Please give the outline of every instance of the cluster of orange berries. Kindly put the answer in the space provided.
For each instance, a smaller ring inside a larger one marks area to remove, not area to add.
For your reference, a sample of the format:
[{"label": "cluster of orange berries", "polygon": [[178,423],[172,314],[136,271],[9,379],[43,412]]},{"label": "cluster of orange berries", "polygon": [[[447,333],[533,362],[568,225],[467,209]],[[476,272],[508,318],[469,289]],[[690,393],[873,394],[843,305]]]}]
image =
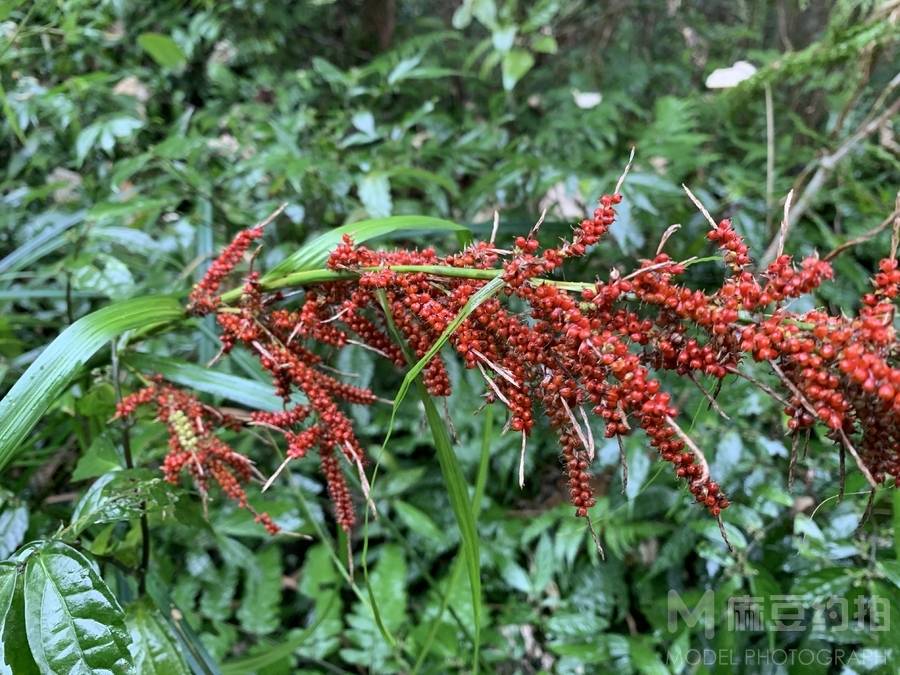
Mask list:
[{"label": "cluster of orange berries", "polygon": [[[283,434],[288,460],[304,457],[316,449],[339,525],[348,531],[356,520],[343,464],[363,478],[367,459],[343,406],[376,402],[374,392],[338,381],[323,362],[323,353],[361,343],[402,369],[406,364],[403,349],[389,337],[385,305],[411,352],[421,358],[493,274],[502,279],[502,292],[479,303],[447,341],[468,369],[479,369],[486,383],[485,400],[508,409],[507,430],[522,434],[523,449],[541,410],[559,437],[572,503],[581,517],[595,504],[589,476],[595,450],[588,410],[601,419],[606,438],[622,438],[641,428],[659,455],[687,485],[695,500],[717,518],[730,501],[711,476],[702,452],[677,425],[678,411],[656,374],[668,370],[692,379],[708,375],[718,384],[737,374],[745,357],[769,363],[777,376],[791,432],[797,435],[820,420],[837,442],[858,446],[864,465],[878,481],[900,475],[900,356],[893,322],[900,277],[896,258],[883,261],[857,318],[820,311],[792,312],[786,302],[814,290],[833,275],[829,263],[812,255],[797,266],[783,254],[759,274],[752,272],[748,246],[727,219],[713,225],[707,237],[721,249],[728,273],[721,286],[709,293],[678,283],[689,266],[660,252],[626,276],[613,269],[607,280],[573,287],[547,278],[568,259],[583,255],[610,230],[620,194],[602,196],[595,212],[576,226],[570,239],[543,250],[533,232],[515,239],[512,251],[482,240],[453,255],[440,256],[432,249],[376,252],[345,237],[329,256],[328,267],[343,273],[340,279],[306,285],[298,307],[279,293],[267,292],[257,273],[246,275],[239,301],[226,307],[218,293],[222,283],[261,232],[258,227],[239,234],[192,292],[189,307],[195,314],[215,313],[222,331],[222,351],[244,346],[258,358],[284,403],[283,412],[252,412],[249,424],[264,425]],[[203,416],[204,406],[157,383],[152,394],[142,391],[123,401],[122,415],[140,399],[156,397],[158,413],[177,439],[163,469],[171,480],[186,466],[195,480],[211,474],[228,494],[242,501],[236,486],[248,479],[248,467],[210,439],[210,426],[235,422]],[[440,354],[428,362],[422,377],[433,396],[449,396],[452,386]],[[182,409],[194,436],[205,439],[206,454],[200,464],[171,420]],[[191,466],[213,465],[203,475]]]}]

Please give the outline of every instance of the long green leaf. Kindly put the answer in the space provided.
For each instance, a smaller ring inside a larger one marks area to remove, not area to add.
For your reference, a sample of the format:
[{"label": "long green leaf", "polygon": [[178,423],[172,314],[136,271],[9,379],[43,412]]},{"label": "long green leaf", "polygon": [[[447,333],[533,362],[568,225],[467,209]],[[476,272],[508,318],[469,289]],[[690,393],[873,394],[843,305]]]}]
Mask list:
[{"label": "long green leaf", "polygon": [[185,315],[179,300],[169,296],[152,296],[114,303],[81,318],[60,334],[31,365],[0,403],[0,469],[6,466],[15,455],[21,442],[50,406],[69,384],[79,368],[112,339],[129,330],[151,327],[177,320]]},{"label": "long green leaf", "polygon": [[20,246],[0,260],[0,273],[14,272],[29,266],[42,257],[66,245],[68,241],[65,235],[66,230],[79,223],[84,219],[85,212],[82,210],[74,212],[68,212],[50,211],[42,213],[27,225],[30,231],[36,232],[35,236],[30,237]]},{"label": "long green leaf", "polygon": [[28,558],[25,574],[25,618],[28,643],[36,662],[43,672],[56,673],[133,673],[134,669],[129,647],[131,639],[125,625],[124,614],[115,597],[85,557],[74,549],[59,542],[50,542]]},{"label": "long green leaf", "polygon": [[425,408],[426,415],[432,434],[442,475],[460,532],[464,556],[469,578],[473,605],[474,637],[475,646],[473,660],[473,671],[478,672],[481,622],[481,592],[479,543],[474,514],[462,469],[452,447],[452,441],[445,422],[420,378],[416,383],[417,390]]},{"label": "long green leaf", "polygon": [[[412,672],[418,673],[432,646],[442,622],[442,618],[447,609],[454,588],[458,580],[465,561],[462,552],[454,560],[438,612],[433,618],[427,634]],[[482,424],[482,442],[481,455],[472,502],[472,507],[476,523],[481,511],[483,497],[486,485],[490,454],[490,447],[493,436],[493,406],[489,405],[485,409]]]},{"label": "long green leaf", "polygon": [[[463,321],[481,304],[501,289],[504,283],[502,278],[495,278],[475,293],[424,356],[416,362],[407,374],[395,398],[389,427],[382,449],[390,437],[396,412],[409,387],[409,382],[414,382],[420,398],[423,404],[434,441],[440,467],[461,536],[462,549],[469,578],[473,605],[474,641],[473,670],[478,673],[481,621],[481,599],[480,556],[475,514],[460,464],[453,450],[451,438],[446,425],[419,375],[425,366]],[[379,291],[378,298],[384,311],[389,331],[403,349],[407,359],[411,360],[410,351],[394,321],[384,293]]]},{"label": "long green leaf", "polygon": [[123,355],[122,361],[145,373],[158,373],[164,376],[166,380],[255,409],[276,411],[283,409],[283,400],[273,394],[271,385],[239,376],[214,371],[204,367],[176,359],[139,352]]},{"label": "long green leaf", "polygon": [[263,281],[287,274],[307,270],[323,265],[327,260],[330,253],[340,242],[344,234],[350,235],[357,244],[396,232],[433,231],[445,231],[466,232],[467,228],[447,220],[425,216],[403,215],[355,222],[327,231],[296,251],[272,269],[263,277]]}]

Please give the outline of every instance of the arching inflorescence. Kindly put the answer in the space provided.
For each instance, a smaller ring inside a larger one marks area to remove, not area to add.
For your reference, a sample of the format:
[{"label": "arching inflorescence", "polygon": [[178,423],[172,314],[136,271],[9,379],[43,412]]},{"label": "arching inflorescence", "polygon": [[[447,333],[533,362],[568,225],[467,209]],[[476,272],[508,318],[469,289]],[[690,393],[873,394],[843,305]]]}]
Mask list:
[{"label": "arching inflorescence", "polygon": [[[220,296],[221,285],[263,230],[259,227],[239,233],[191,293],[189,308],[194,314],[216,314],[224,353],[240,344],[257,356],[286,405],[282,412],[252,412],[248,424],[264,425],[283,434],[288,460],[317,451],[339,525],[349,531],[356,518],[341,461],[365,480],[366,455],[341,404],[371,404],[377,400],[373,392],[341,382],[329,371],[314,347],[364,344],[400,368],[407,366],[403,349],[388,336],[385,306],[411,352],[422,358],[477,291],[495,277],[502,277],[501,292],[480,303],[452,334],[448,341],[468,369],[479,368],[486,382],[485,399],[508,409],[507,430],[521,434],[523,451],[540,410],[558,434],[572,503],[581,517],[595,504],[588,473],[595,453],[589,414],[601,417],[607,438],[620,438],[641,429],[659,455],[687,485],[695,500],[717,518],[730,501],[712,478],[703,454],[678,425],[678,411],[657,376],[663,370],[691,379],[745,377],[782,402],[795,440],[819,422],[843,452],[849,452],[872,485],[900,475],[900,373],[894,315],[900,284],[896,247],[881,264],[858,317],[836,315],[817,310],[795,314],[786,304],[832,278],[831,264],[812,255],[797,264],[784,254],[760,273],[754,273],[746,244],[727,219],[713,225],[707,237],[719,247],[728,272],[719,288],[709,293],[678,283],[691,261],[677,262],[661,251],[626,276],[612,271],[607,280],[581,284],[562,283],[551,278],[567,259],[584,255],[611,228],[620,194],[603,196],[591,218],[585,218],[559,247],[541,248],[534,232],[516,238],[513,250],[498,250],[492,241],[476,243],[454,255],[440,256],[433,250],[374,251],[345,236],[327,260],[334,278],[305,286],[298,306],[278,292],[267,291],[256,271],[246,276],[240,296],[230,305]],[[211,434],[211,426],[237,422],[209,416],[208,408],[165,384],[157,383],[122,402],[120,414],[129,413],[136,403],[154,402],[174,441],[163,468],[171,481],[184,466],[203,490],[212,475],[230,496],[246,504],[240,484],[250,478],[249,468]],[[423,370],[424,385],[432,396],[448,396],[452,385],[439,354]],[[738,367],[747,358],[767,363],[779,381],[775,389],[757,381]],[[304,395],[305,403],[294,403],[296,391]]]}]

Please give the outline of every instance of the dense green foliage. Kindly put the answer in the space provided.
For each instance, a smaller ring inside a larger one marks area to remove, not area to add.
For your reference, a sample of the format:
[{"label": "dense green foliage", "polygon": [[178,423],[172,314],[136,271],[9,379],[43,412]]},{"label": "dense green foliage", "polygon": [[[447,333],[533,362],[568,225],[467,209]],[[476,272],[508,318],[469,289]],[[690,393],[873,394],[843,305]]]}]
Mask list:
[{"label": "dense green foliage", "polygon": [[[614,185],[633,145],[638,151],[612,237],[570,272],[585,280],[651,255],[669,224],[683,224],[667,246],[675,258],[705,254],[705,224],[679,186],[686,182],[716,216],[730,215],[759,257],[775,238],[787,190],[802,207],[786,247],[795,252],[826,251],[875,227],[892,211],[900,179],[900,160],[888,113],[897,114],[897,2],[756,2],[418,1],[156,3],[0,1],[0,201],[0,393],[25,392],[34,398],[27,416],[0,420],[0,545],[0,603],[0,672],[88,671],[229,673],[469,671],[477,637],[485,672],[787,672],[784,665],[692,665],[690,649],[761,650],[844,650],[854,672],[896,672],[900,617],[900,497],[890,488],[876,493],[866,523],[867,485],[849,468],[844,499],[838,499],[838,457],[827,439],[814,437],[789,489],[781,407],[742,380],[724,388],[718,402],[732,419],[722,420],[689,380],[667,382],[693,417],[685,422],[734,503],[724,516],[735,554],[635,434],[627,443],[628,485],[623,491],[616,442],[598,448],[595,520],[608,556],[600,563],[583,521],[572,517],[553,435],[543,428],[531,440],[524,491],[517,486],[518,436],[502,433],[501,411],[480,411],[483,381],[450,361],[455,389],[445,412],[411,394],[399,409],[370,493],[381,516],[358,529],[349,544],[337,534],[320,483],[300,460],[269,492],[251,498],[284,528],[313,537],[267,536],[246,513],[214,499],[207,514],[191,489],[168,486],[155,469],[166,450],[165,430],[146,417],[128,429],[110,421],[118,394],[113,374],[127,391],[141,384],[137,374],[159,372],[223,405],[275,408],[267,377],[238,351],[204,370],[218,348],[213,321],[182,318],[177,306],[220,245],[287,202],[285,213],[268,231],[257,264],[266,271],[300,249],[294,260],[321,262],[327,247],[300,248],[331,228],[364,219],[424,213],[484,235],[499,209],[501,245],[527,230],[546,207],[541,236],[552,242]],[[831,597],[888,599],[889,631],[843,629],[807,622],[803,630],[728,630],[729,597],[794,595],[808,608]],[[840,282],[797,302],[840,309],[859,297],[889,241],[888,231],[835,259]],[[351,349],[340,353],[339,368],[392,399],[404,375]],[[716,590],[715,629],[667,623],[667,592],[676,590],[692,608],[708,587]],[[455,512],[475,517],[482,587],[480,625],[473,625],[472,595]],[[447,484],[446,454],[436,454],[427,420],[452,419],[452,450],[473,495]],[[390,406],[353,409],[359,437],[377,451],[391,420]],[[461,241],[442,221],[421,222],[429,233],[390,232],[392,239],[451,250]],[[759,73],[731,89],[709,90],[706,76],[739,60],[754,62]],[[282,461],[263,437],[237,443],[268,477]],[[145,585],[141,583],[142,513],[148,514],[152,547]],[[690,281],[700,287],[722,273],[716,266],[698,266]],[[790,672],[825,672],[820,662],[792,664]],[[179,322],[177,331],[159,331],[160,322]],[[825,164],[821,189],[808,189]],[[767,135],[767,91],[774,134]],[[116,300],[124,304],[81,319]]]}]

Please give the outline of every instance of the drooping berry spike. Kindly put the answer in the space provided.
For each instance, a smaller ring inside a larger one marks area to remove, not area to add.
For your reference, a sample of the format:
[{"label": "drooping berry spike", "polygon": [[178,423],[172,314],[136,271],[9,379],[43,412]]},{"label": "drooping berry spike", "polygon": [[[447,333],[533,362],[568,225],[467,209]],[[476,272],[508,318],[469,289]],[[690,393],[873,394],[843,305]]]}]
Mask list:
[{"label": "drooping berry spike", "polygon": [[[364,476],[366,456],[345,409],[348,404],[373,404],[375,393],[337,379],[324,362],[333,351],[363,345],[401,369],[406,366],[401,346],[391,342],[377,294],[384,292],[393,319],[411,350],[421,358],[491,275],[503,278],[505,294],[486,300],[463,321],[447,342],[468,369],[476,369],[485,381],[485,400],[508,409],[507,430],[522,434],[523,448],[542,412],[558,437],[575,514],[586,517],[596,501],[589,474],[595,451],[590,411],[607,437],[621,439],[639,430],[701,505],[716,517],[731,503],[711,475],[703,453],[678,424],[679,413],[657,375],[666,370],[686,378],[715,403],[699,380],[711,377],[717,391],[729,375],[744,375],[784,403],[789,432],[799,434],[817,423],[857,459],[861,471],[873,483],[900,476],[900,349],[893,323],[900,282],[897,259],[884,259],[856,318],[822,311],[792,312],[788,303],[833,278],[829,263],[813,255],[796,264],[783,254],[759,274],[754,273],[748,247],[729,219],[716,222],[701,208],[712,226],[707,237],[720,248],[727,272],[718,288],[708,292],[688,288],[679,281],[692,261],[677,262],[661,251],[626,276],[613,269],[606,280],[588,284],[559,283],[550,278],[568,259],[585,255],[613,226],[621,194],[604,195],[590,218],[582,220],[559,246],[542,249],[534,231],[516,238],[511,252],[496,248],[493,242],[478,242],[453,255],[439,256],[433,249],[374,251],[345,236],[327,261],[340,279],[307,285],[298,305],[283,303],[281,294],[267,292],[256,273],[247,276],[236,302],[227,306],[219,294],[222,284],[261,233],[260,226],[238,234],[192,292],[189,306],[195,314],[217,314],[224,353],[240,345],[256,356],[285,404],[284,412],[252,412],[250,422],[283,433],[288,462],[317,452],[339,526],[349,531],[356,519],[339,452]],[[170,480],[186,467],[204,491],[210,476],[239,504],[250,465],[209,434],[212,425],[237,422],[211,419],[200,402],[159,382],[123,400],[121,414],[155,401],[160,419],[169,425],[172,450],[163,468]],[[423,371],[425,385],[432,396],[449,396],[452,384],[440,354]],[[741,371],[743,361],[760,361],[778,378],[780,394]],[[198,446],[206,453],[198,464]]]}]

